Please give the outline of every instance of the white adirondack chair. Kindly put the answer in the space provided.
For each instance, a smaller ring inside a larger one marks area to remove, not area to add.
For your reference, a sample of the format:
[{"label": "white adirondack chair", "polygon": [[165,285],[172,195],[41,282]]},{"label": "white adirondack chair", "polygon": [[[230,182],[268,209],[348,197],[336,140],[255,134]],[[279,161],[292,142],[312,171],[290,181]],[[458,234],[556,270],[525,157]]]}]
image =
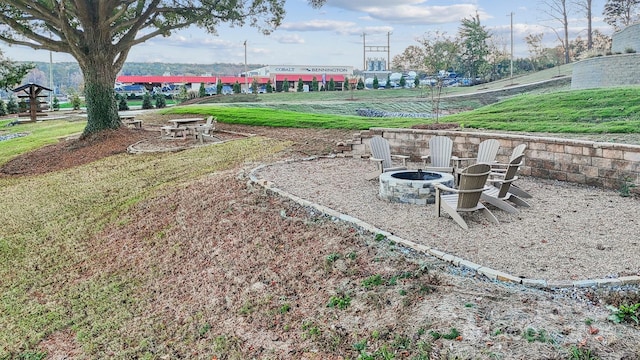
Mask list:
[{"label": "white adirondack chair", "polygon": [[[406,169],[406,161],[410,156],[391,154],[388,141],[380,136],[375,136],[371,138],[370,143],[369,143],[372,155],[370,160],[375,162],[377,165],[377,170],[374,172],[367,175],[367,179],[372,179],[377,178],[381,173],[389,171],[402,170]],[[402,164],[401,166],[394,166],[392,159],[394,158],[401,160]]]},{"label": "white adirondack chair", "polygon": [[429,150],[430,154],[422,157],[426,172],[427,171],[432,171],[449,173],[454,174],[454,168],[452,165],[452,155],[453,141],[449,138],[445,136],[433,136],[429,141]]}]

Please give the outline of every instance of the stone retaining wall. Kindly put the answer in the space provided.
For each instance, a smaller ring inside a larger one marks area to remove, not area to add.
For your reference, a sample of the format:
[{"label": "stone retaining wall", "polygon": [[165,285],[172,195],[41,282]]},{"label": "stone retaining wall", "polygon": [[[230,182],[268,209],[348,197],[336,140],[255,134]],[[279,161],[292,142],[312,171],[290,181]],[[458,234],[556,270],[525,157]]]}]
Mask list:
[{"label": "stone retaining wall", "polygon": [[640,53],[640,24],[635,24],[626,27],[620,31],[613,34],[612,37],[612,43],[611,48],[612,52],[616,53],[618,52],[623,53],[630,49]]},{"label": "stone retaining wall", "polygon": [[572,74],[571,89],[583,89],[609,87],[636,85],[640,85],[640,54],[635,53],[633,54],[625,54],[596,57],[583,60],[576,62],[573,66]]},{"label": "stone retaining wall", "polygon": [[[613,55],[596,57],[587,59],[577,62],[573,65],[571,89],[581,89],[636,85],[640,84],[640,24],[629,26],[622,30],[612,35],[612,52],[620,55]],[[635,53],[627,53],[628,50],[635,51]]]},{"label": "stone retaining wall", "polygon": [[498,162],[507,162],[514,147],[525,142],[526,146],[524,166],[519,170],[522,175],[548,179],[552,179],[618,190],[624,181],[640,184],[640,146],[633,145],[520,135],[458,131],[373,128],[353,135],[353,139],[338,147],[344,155],[366,157],[370,156],[369,141],[375,135],[381,136],[389,141],[392,153],[410,155],[412,161],[420,161],[420,157],[428,154],[428,142],[431,137],[437,135],[448,136],[454,141],[453,154],[460,157],[475,157],[478,144],[484,140],[492,138],[499,140],[501,144],[498,155]]}]

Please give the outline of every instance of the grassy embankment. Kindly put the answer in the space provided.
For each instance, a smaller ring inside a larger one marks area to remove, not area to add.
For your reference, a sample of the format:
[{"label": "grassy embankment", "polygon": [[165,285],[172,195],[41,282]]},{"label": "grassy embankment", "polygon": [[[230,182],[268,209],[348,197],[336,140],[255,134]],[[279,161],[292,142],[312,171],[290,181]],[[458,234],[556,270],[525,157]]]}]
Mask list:
[{"label": "grassy embankment", "polygon": [[[470,128],[480,128],[492,130],[539,132],[582,133],[631,133],[640,132],[640,88],[601,89],[576,91],[565,91],[542,94],[523,94],[494,104],[469,111],[440,118],[440,122],[454,122]],[[366,129],[373,127],[408,127],[412,125],[433,122],[433,119],[417,118],[369,118],[346,115],[354,112],[351,103],[315,103],[307,104],[279,102],[268,103],[235,103],[231,105],[192,105],[165,109],[163,113],[215,115],[220,122],[250,125],[261,125],[279,127]],[[369,108],[386,111],[401,111],[402,108],[410,110],[414,109],[431,110],[424,106],[425,100],[399,103],[395,102],[386,103],[382,101],[369,104]],[[326,114],[327,108],[331,108],[333,115]]]}]

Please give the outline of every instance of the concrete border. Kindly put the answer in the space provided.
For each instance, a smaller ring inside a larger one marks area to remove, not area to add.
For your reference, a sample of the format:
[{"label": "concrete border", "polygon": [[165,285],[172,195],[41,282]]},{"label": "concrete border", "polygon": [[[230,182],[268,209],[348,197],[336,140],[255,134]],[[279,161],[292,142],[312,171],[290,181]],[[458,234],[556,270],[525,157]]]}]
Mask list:
[{"label": "concrete border", "polygon": [[310,161],[322,158],[333,158],[337,156],[315,156],[307,158],[285,160],[269,164],[263,164],[251,170],[249,174],[250,183],[256,184],[273,193],[291,200],[303,206],[312,208],[326,215],[352,224],[373,234],[382,234],[388,239],[419,252],[432,256],[458,267],[473,271],[492,280],[523,285],[527,287],[551,289],[562,288],[569,288],[604,287],[640,284],[640,276],[627,276],[615,278],[575,280],[553,280],[521,278],[501,271],[489,268],[427,246],[404,239],[369,224],[362,220],[301,198],[276,187],[274,183],[264,179],[259,179],[256,174],[260,170],[268,166],[279,164],[283,164],[300,161]]}]

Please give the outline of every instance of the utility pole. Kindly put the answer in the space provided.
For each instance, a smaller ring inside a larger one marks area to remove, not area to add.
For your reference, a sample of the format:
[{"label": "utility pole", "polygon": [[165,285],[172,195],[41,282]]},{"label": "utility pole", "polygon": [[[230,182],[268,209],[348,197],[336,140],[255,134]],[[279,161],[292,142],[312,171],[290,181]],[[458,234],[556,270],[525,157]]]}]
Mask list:
[{"label": "utility pole", "polygon": [[363,71],[367,71],[366,56],[366,33],[364,33],[362,34],[363,40]]},{"label": "utility pole", "polygon": [[245,72],[245,90],[247,94],[249,93],[248,88],[248,81],[247,62],[247,40],[245,40],[244,43],[244,54]]},{"label": "utility pole", "polygon": [[390,71],[391,67],[390,58],[390,38],[391,32],[388,32],[387,35],[387,71]]},{"label": "utility pole", "polygon": [[510,79],[513,80],[513,57],[514,49],[513,30],[513,17],[514,13],[512,11],[510,14],[511,21],[510,32],[511,41],[510,66]]}]

